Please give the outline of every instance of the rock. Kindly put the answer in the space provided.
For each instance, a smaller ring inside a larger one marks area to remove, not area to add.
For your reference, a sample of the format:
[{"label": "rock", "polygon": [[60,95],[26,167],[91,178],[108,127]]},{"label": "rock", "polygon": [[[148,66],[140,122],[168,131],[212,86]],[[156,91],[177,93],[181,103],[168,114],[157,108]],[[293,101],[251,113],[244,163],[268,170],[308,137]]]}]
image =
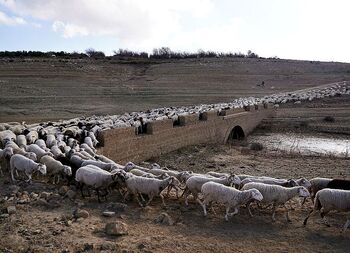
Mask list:
[{"label": "rock", "polygon": [[65,197],[66,197],[72,200],[75,199],[76,195],[76,192],[73,190],[68,190],[65,195]]},{"label": "rock", "polygon": [[73,216],[75,219],[84,218],[84,219],[89,217],[89,212],[85,210],[81,209],[77,209],[73,211]]},{"label": "rock", "polygon": [[115,216],[115,212],[109,211],[105,211],[101,214],[106,217],[111,217]]},{"label": "rock", "polygon": [[116,236],[127,235],[128,233],[128,229],[126,224],[122,222],[118,221],[117,222],[107,223],[105,227],[105,233],[109,235]]},{"label": "rock", "polygon": [[49,202],[58,202],[62,200],[62,198],[59,194],[55,193],[53,194],[51,194],[48,199]]},{"label": "rock", "polygon": [[93,250],[94,246],[94,244],[90,243],[85,243],[84,246],[83,251],[88,251]]},{"label": "rock", "polygon": [[17,213],[16,212],[16,207],[14,206],[8,206],[7,208],[7,212],[9,215]]},{"label": "rock", "polygon": [[3,214],[1,214],[0,217],[2,219],[8,218],[10,215],[7,213]]},{"label": "rock", "polygon": [[60,188],[58,192],[59,194],[63,196],[70,190],[68,186],[64,186],[60,187]]},{"label": "rock", "polygon": [[126,210],[128,206],[126,204],[117,202],[115,203],[109,203],[106,208],[108,210],[116,212],[122,212]]},{"label": "rock", "polygon": [[39,195],[33,192],[30,194],[30,198],[34,200],[38,199]]},{"label": "rock", "polygon": [[50,197],[51,193],[45,192],[41,192],[40,194],[40,198],[45,199],[46,200]]},{"label": "rock", "polygon": [[174,225],[175,222],[174,221],[171,217],[170,215],[165,212],[164,212],[159,215],[159,216],[155,218],[154,222],[157,223],[158,223],[171,226]]},{"label": "rock", "polygon": [[71,220],[67,220],[64,222],[67,227],[70,227],[72,225],[72,221]]},{"label": "rock", "polygon": [[33,204],[37,206],[45,206],[46,207],[50,205],[48,203],[45,199],[41,198],[39,199],[37,199]]}]

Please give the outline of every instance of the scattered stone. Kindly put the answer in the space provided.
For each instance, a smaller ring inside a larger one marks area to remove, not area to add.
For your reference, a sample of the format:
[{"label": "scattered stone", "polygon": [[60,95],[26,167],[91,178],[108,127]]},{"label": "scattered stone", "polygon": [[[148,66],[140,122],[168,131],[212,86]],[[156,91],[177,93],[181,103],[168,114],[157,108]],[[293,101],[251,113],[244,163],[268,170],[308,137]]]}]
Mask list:
[{"label": "scattered stone", "polygon": [[30,194],[30,198],[34,200],[38,199],[39,195],[33,192]]},{"label": "scattered stone", "polygon": [[80,218],[76,219],[76,222],[80,224],[84,222],[85,218]]},{"label": "scattered stone", "polygon": [[36,235],[41,233],[41,230],[39,229],[34,231],[33,230],[33,235]]},{"label": "scattered stone", "polygon": [[75,219],[84,218],[84,219],[89,217],[89,212],[85,210],[81,209],[77,209],[73,211],[73,216]]},{"label": "scattered stone", "polygon": [[105,211],[101,214],[106,217],[111,217],[115,216],[115,212],[109,211]]},{"label": "scattered stone", "polygon": [[117,222],[107,223],[105,227],[105,230],[106,234],[110,235],[115,236],[127,235],[128,233],[128,229],[126,224],[122,222],[118,221]]},{"label": "scattered stone", "polygon": [[66,226],[69,227],[72,225],[72,221],[70,220],[66,220],[65,223]]},{"label": "scattered stone", "polygon": [[118,212],[124,212],[127,208],[128,207],[127,204],[117,202],[115,203],[110,203],[108,204],[106,209],[111,211]]},{"label": "scattered stone", "polygon": [[51,193],[45,192],[41,192],[40,194],[40,198],[45,199],[46,200],[50,197]]},{"label": "scattered stone", "polygon": [[57,202],[61,200],[62,200],[62,198],[59,194],[55,193],[53,194],[51,194],[48,199],[50,203],[51,202]]},{"label": "scattered stone", "polygon": [[0,217],[2,219],[8,218],[10,215],[7,213],[3,214],[1,214]]},{"label": "scattered stone", "polygon": [[63,196],[70,190],[68,186],[64,186],[60,187],[60,188],[58,192],[59,194]]},{"label": "scattered stone", "polygon": [[102,250],[114,250],[116,249],[116,245],[113,245],[115,244],[104,242],[106,243],[101,244],[99,249]]},{"label": "scattered stone", "polygon": [[67,197],[72,200],[75,199],[76,195],[76,192],[73,190],[68,190],[65,195],[65,197]]},{"label": "scattered stone", "polygon": [[171,217],[170,215],[165,212],[161,213],[158,217],[156,217],[154,221],[155,223],[159,223],[164,225],[168,225],[170,226],[174,225],[175,222],[174,221]]},{"label": "scattered stone", "polygon": [[16,207],[14,206],[8,206],[7,208],[7,212],[9,215],[17,213],[16,212]]}]

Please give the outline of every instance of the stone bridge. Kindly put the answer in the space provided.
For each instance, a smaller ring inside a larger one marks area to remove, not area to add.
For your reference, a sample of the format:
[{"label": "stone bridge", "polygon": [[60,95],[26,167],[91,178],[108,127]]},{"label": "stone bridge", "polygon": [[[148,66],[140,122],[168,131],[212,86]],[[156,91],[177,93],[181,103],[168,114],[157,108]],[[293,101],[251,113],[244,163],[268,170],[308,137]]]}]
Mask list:
[{"label": "stone bridge", "polygon": [[272,117],[276,111],[269,105],[265,104],[236,109],[228,109],[219,113],[216,111],[210,111],[199,114],[194,114],[183,116],[179,116],[179,120],[175,123],[170,119],[150,122],[146,124],[144,133],[138,134],[134,127],[119,128],[103,131],[99,137],[102,147],[99,148],[99,152],[113,160],[120,163],[125,163],[129,161],[138,162],[146,160],[178,149],[186,146],[204,143],[227,143],[234,140],[243,138],[253,131],[256,126],[265,118]]}]

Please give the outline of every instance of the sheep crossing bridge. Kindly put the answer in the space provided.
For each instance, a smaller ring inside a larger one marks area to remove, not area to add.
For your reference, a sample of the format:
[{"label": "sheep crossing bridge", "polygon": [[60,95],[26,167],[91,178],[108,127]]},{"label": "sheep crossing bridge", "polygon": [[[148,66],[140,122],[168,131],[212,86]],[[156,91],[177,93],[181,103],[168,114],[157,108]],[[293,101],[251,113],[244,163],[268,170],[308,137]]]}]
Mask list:
[{"label": "sheep crossing bridge", "polygon": [[226,143],[234,140],[243,138],[253,131],[264,118],[272,117],[275,111],[270,104],[250,106],[244,108],[230,109],[218,112],[216,111],[210,111],[198,114],[192,114],[179,117],[178,121],[175,123],[170,119],[149,122],[145,125],[145,129],[142,134],[138,134],[133,127],[118,128],[103,131],[99,137],[102,146],[99,150],[99,152],[117,162],[124,163],[129,161],[140,162],[186,146],[204,143]]}]

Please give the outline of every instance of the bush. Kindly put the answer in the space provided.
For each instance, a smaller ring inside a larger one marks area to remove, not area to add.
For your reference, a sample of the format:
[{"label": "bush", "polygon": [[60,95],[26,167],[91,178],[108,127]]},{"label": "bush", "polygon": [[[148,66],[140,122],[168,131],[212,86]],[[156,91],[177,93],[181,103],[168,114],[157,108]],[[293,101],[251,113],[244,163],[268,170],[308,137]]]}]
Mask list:
[{"label": "bush", "polygon": [[263,145],[260,143],[251,143],[250,145],[250,149],[255,151],[259,151],[263,150]]},{"label": "bush", "polygon": [[332,116],[326,116],[326,118],[325,116],[323,120],[326,122],[335,122],[335,118]]}]

